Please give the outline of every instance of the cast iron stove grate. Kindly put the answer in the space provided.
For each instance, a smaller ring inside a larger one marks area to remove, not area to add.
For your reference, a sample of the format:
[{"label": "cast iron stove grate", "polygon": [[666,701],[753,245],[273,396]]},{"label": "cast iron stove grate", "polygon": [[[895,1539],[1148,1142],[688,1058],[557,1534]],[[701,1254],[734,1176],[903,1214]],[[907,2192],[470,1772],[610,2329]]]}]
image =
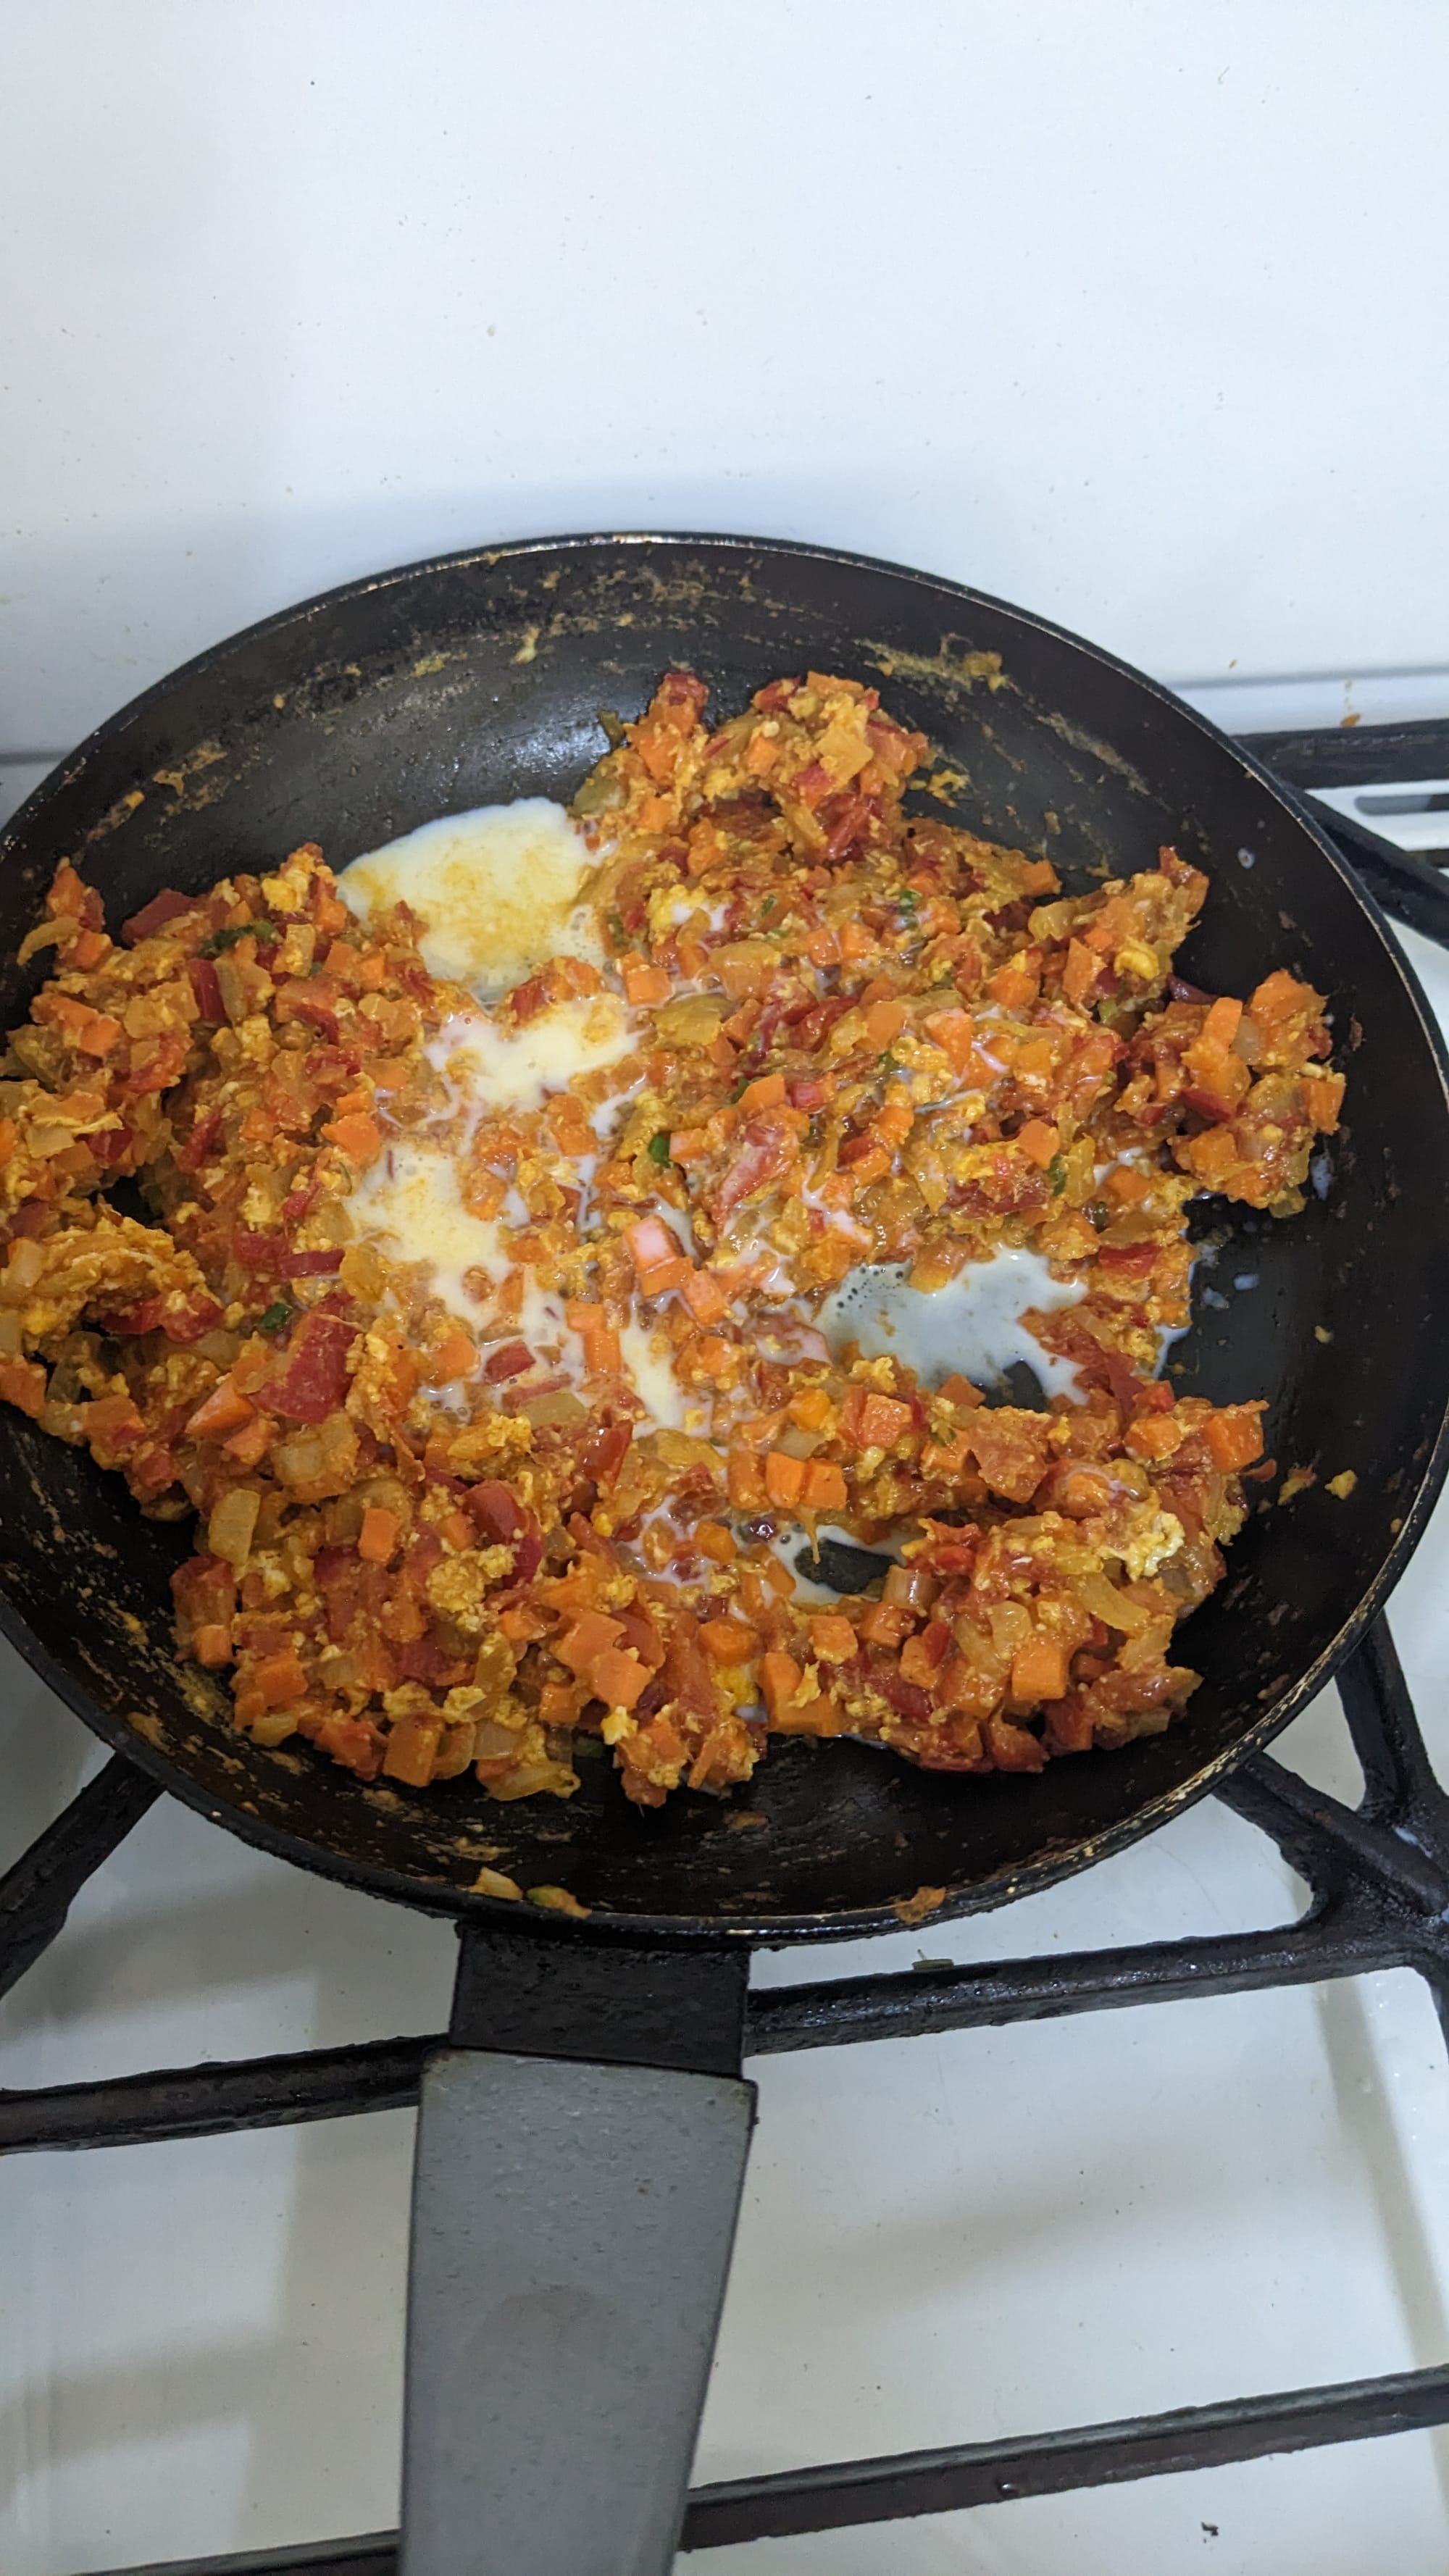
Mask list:
[{"label": "cast iron stove grate", "polygon": [[[743,2057],[956,2030],[1411,1968],[1426,1981],[1449,2040],[1449,1795],[1435,1778],[1385,1619],[1377,1620],[1339,1676],[1339,1692],[1366,1786],[1356,1810],[1314,1789],[1269,1756],[1250,1757],[1216,1794],[1269,1837],[1311,1891],[1305,1916],[1287,1927],[1054,1956],[806,1982],[749,1992],[744,1954],[652,1952],[632,1976],[628,1947],[553,1953],[543,2000],[536,1941],[465,1926],[449,2033],[0,2095],[0,2153],[141,2144],[359,2114],[416,2103],[426,2058],[447,2041],[562,2057],[609,2055],[628,2063],[680,2062],[680,2030],[693,2034],[696,2063],[723,2069]],[[690,2493],[680,2546],[688,2552],[1194,2470],[1449,2422],[1449,2361],[1429,2368],[990,2443],[945,2447],[702,2486]],[[0,1882],[0,1995],[6,1994],[62,1930],[70,1904],[160,1794],[150,1780],[115,1757]],[[1293,785],[1348,785],[1449,771],[1449,723],[1258,738],[1250,744]],[[1432,864],[1335,815],[1333,833],[1384,908],[1449,948],[1449,884]],[[131,2570],[129,2576],[396,2576],[395,2533]]]}]

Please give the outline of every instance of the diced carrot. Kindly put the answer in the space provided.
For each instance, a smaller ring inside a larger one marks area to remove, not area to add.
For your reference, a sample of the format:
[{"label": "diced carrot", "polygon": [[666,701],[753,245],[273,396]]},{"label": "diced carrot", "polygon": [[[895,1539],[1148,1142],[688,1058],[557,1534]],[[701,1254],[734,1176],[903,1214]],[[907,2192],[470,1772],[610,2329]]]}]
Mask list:
[{"label": "diced carrot", "polygon": [[940,1396],[955,1406],[977,1408],[984,1402],[983,1393],[961,1374],[953,1372],[942,1383],[938,1391]]},{"label": "diced carrot", "polygon": [[851,1621],[841,1614],[824,1613],[811,1616],[808,1624],[812,1653],[822,1660],[835,1663],[853,1660],[859,1651],[859,1640]]},{"label": "diced carrot", "polygon": [[632,1650],[610,1645],[593,1657],[588,1667],[587,1677],[594,1695],[611,1707],[633,1708],[639,1698],[649,1678],[648,1670]]},{"label": "diced carrot", "polygon": [[718,1333],[700,1336],[689,1348],[694,1372],[717,1384],[727,1384],[737,1371],[741,1357],[737,1346]]},{"label": "diced carrot", "polygon": [[1230,1127],[1220,1126],[1205,1131],[1185,1149],[1190,1156],[1192,1169],[1207,1181],[1223,1180],[1239,1162],[1240,1152]]},{"label": "diced carrot", "polygon": [[1078,1008],[1083,1007],[1095,986],[1102,967],[1102,961],[1091,948],[1074,937],[1069,943],[1067,958],[1063,973],[1062,989],[1066,999]]},{"label": "diced carrot", "polygon": [[1057,1128],[1044,1120],[1035,1118],[1028,1121],[1018,1132],[1015,1141],[1028,1156],[1040,1169],[1045,1170],[1061,1150],[1061,1141]]},{"label": "diced carrot", "polygon": [[598,1655],[617,1643],[624,1633],[621,1622],[595,1610],[585,1610],[560,1640],[555,1642],[553,1651],[562,1662],[578,1673],[586,1673]]},{"label": "diced carrot", "polygon": [[1261,1407],[1253,1403],[1221,1409],[1208,1416],[1203,1426],[1203,1434],[1213,1464],[1220,1472],[1229,1473],[1250,1465],[1262,1452]]},{"label": "diced carrot", "polygon": [[885,1147],[874,1143],[850,1165],[848,1175],[853,1195],[886,1176],[890,1170],[892,1157]]},{"label": "diced carrot", "polygon": [[827,925],[823,925],[810,932],[805,942],[805,953],[813,965],[823,970],[838,964],[842,953],[840,940],[835,931]]},{"label": "diced carrot", "polygon": [[951,1641],[949,1628],[944,1621],[934,1620],[923,1630],[905,1640],[901,1648],[899,1662],[902,1679],[917,1687],[933,1688],[937,1671],[944,1661]]},{"label": "diced carrot", "polygon": [[817,1511],[842,1508],[847,1500],[846,1482],[841,1466],[829,1460],[811,1459],[806,1462],[800,1499],[806,1508]]},{"label": "diced carrot", "polygon": [[397,1544],[399,1529],[397,1513],[385,1507],[370,1505],[365,1507],[357,1544],[359,1556],[368,1563],[385,1565],[393,1554]]},{"label": "diced carrot", "polygon": [[687,1307],[698,1323],[707,1324],[715,1322],[728,1311],[729,1298],[714,1273],[692,1268],[681,1284],[681,1293]]},{"label": "diced carrot", "polygon": [[631,1007],[640,1008],[664,1002],[668,999],[672,989],[670,977],[664,968],[654,965],[641,965],[625,971],[623,979],[626,999]]},{"label": "diced carrot", "polygon": [[756,1512],[763,1507],[765,1500],[765,1487],[759,1459],[743,1448],[735,1448],[729,1452],[727,1469],[729,1500],[736,1509]]},{"label": "diced carrot", "polygon": [[686,1256],[676,1255],[638,1272],[638,1282],[641,1294],[646,1298],[653,1299],[683,1288],[692,1267]]},{"label": "diced carrot", "polygon": [[957,1431],[948,1445],[929,1440],[923,1447],[920,1458],[920,1471],[925,1477],[955,1482],[967,1471],[969,1435],[964,1431]]},{"label": "diced carrot", "polygon": [[99,1059],[109,1053],[118,1042],[122,1034],[121,1022],[108,1015],[92,1013],[88,1027],[76,1038],[80,1050]]},{"label": "diced carrot", "polygon": [[224,1454],[243,1468],[250,1468],[258,1464],[265,1454],[273,1435],[274,1425],[264,1415],[258,1415],[224,1443]]},{"label": "diced carrot", "polygon": [[710,1151],[710,1138],[707,1130],[701,1127],[672,1130],[669,1136],[670,1160],[685,1166],[701,1159]]},{"label": "diced carrot", "polygon": [[582,1337],[585,1368],[591,1375],[617,1374],[621,1366],[621,1344],[618,1329],[602,1321],[585,1327]]},{"label": "diced carrot", "polygon": [[1242,1002],[1230,997],[1220,997],[1211,1004],[1201,1031],[1201,1041],[1224,1050],[1230,1048],[1237,1034],[1243,1013]]},{"label": "diced carrot", "polygon": [[543,1685],[540,1691],[538,1710],[539,1721],[545,1726],[571,1726],[575,1724],[588,1694],[587,1684],[582,1682],[570,1684],[550,1682]]},{"label": "diced carrot", "polygon": [[484,1172],[478,1179],[466,1204],[468,1213],[486,1222],[498,1214],[507,1195],[508,1184],[502,1177],[491,1172]]},{"label": "diced carrot", "polygon": [[1035,895],[1056,892],[1059,882],[1057,872],[1049,859],[1024,860],[1020,873],[1020,889],[1023,895]]},{"label": "diced carrot", "polygon": [[249,1677],[251,1685],[269,1708],[282,1707],[304,1695],[306,1688],[306,1674],[298,1656],[292,1650],[284,1650],[262,1658],[254,1667]]},{"label": "diced carrot", "polygon": [[832,1412],[831,1400],[824,1386],[814,1385],[801,1390],[791,1398],[787,1408],[791,1421],[798,1427],[809,1432],[821,1430],[829,1420]]},{"label": "diced carrot", "polygon": [[697,1524],[694,1535],[696,1547],[703,1556],[711,1562],[725,1564],[732,1562],[737,1553],[734,1537],[727,1527],[720,1523],[706,1520]]},{"label": "diced carrot", "polygon": [[761,1660],[760,1677],[761,1689],[771,1721],[776,1721],[800,1685],[802,1673],[799,1663],[788,1653],[773,1651],[766,1653]]},{"label": "diced carrot", "polygon": [[192,1652],[196,1661],[205,1667],[216,1668],[229,1662],[232,1657],[231,1633],[228,1625],[221,1623],[204,1623],[195,1630],[192,1639]]},{"label": "diced carrot", "polygon": [[679,1245],[659,1218],[649,1215],[625,1229],[625,1235],[636,1270],[641,1274],[677,1258]]},{"label": "diced carrot", "polygon": [[510,1606],[498,1614],[498,1626],[505,1639],[512,1645],[522,1645],[544,1634],[549,1623],[539,1609],[527,1602],[521,1602]]},{"label": "diced carrot", "polygon": [[37,1363],[17,1361],[0,1364],[0,1398],[38,1420],[46,1400],[47,1380],[45,1369]]},{"label": "diced carrot", "polygon": [[903,1143],[909,1135],[914,1121],[914,1112],[909,1103],[893,1101],[886,1104],[871,1124],[871,1133],[883,1147],[893,1150]]},{"label": "diced carrot", "polygon": [[946,1054],[958,1075],[964,1072],[974,1052],[974,1022],[970,1012],[953,1008],[929,1014],[923,1022],[928,1035]]},{"label": "diced carrot", "polygon": [[1302,1076],[1301,1087],[1306,1112],[1316,1129],[1330,1134],[1336,1131],[1344,1087],[1344,1076],[1334,1073]]},{"label": "diced carrot", "polygon": [[757,730],[751,736],[746,748],[744,763],[747,773],[752,776],[764,776],[775,766],[780,756],[781,747],[778,739]]},{"label": "diced carrot", "polygon": [[1174,1454],[1187,1435],[1185,1429],[1169,1414],[1147,1414],[1139,1417],[1129,1426],[1125,1436],[1124,1444],[1129,1453],[1140,1458],[1162,1460]]},{"label": "diced carrot", "polygon": [[726,1666],[739,1666],[751,1661],[759,1650],[761,1641],[758,1631],[746,1623],[727,1616],[704,1622],[699,1629],[700,1640],[713,1661]]},{"label": "diced carrot", "polygon": [[1312,990],[1286,970],[1280,969],[1270,974],[1255,990],[1250,999],[1249,1010],[1255,1020],[1288,1018],[1304,1011],[1317,999]]},{"label": "diced carrot", "polygon": [[1060,1698],[1066,1692],[1068,1677],[1068,1657],[1064,1645],[1057,1639],[1038,1634],[1027,1640],[1013,1656],[1011,1674],[1012,1697],[1021,1705],[1030,1706],[1040,1701]]},{"label": "diced carrot", "polygon": [[1151,1176],[1129,1164],[1119,1164],[1107,1175],[1103,1186],[1104,1194],[1118,1204],[1124,1206],[1139,1204],[1150,1192],[1152,1185]]},{"label": "diced carrot", "polygon": [[864,1034],[867,1044],[878,1051],[888,1048],[904,1027],[907,1014],[904,1002],[897,1000],[882,1000],[873,1004],[866,1014],[864,1025]]},{"label": "diced carrot", "polygon": [[904,1605],[883,1601],[871,1605],[861,1618],[859,1632],[864,1641],[895,1649],[914,1626],[914,1614]]},{"label": "diced carrot", "polygon": [[382,1141],[381,1132],[375,1118],[367,1114],[353,1114],[336,1118],[323,1127],[323,1136],[360,1167],[370,1164],[381,1151]]},{"label": "diced carrot", "polygon": [[800,1499],[804,1482],[805,1462],[779,1450],[770,1450],[764,1457],[764,1478],[766,1494],[770,1502],[788,1508]]},{"label": "diced carrot", "polygon": [[14,1151],[18,1131],[14,1119],[9,1117],[0,1118],[0,1169],[9,1162]]},{"label": "diced carrot", "polygon": [[777,1107],[786,1101],[786,1087],[784,1077],[778,1073],[758,1077],[749,1083],[741,1093],[738,1105],[742,1113]]},{"label": "diced carrot", "polygon": [[857,964],[870,954],[875,944],[874,934],[862,924],[852,920],[842,926],[838,935],[840,959],[843,964]]},{"label": "diced carrot", "polygon": [[82,1002],[75,997],[48,991],[41,1004],[50,1019],[72,1043],[79,1043],[97,1015],[92,1006]]},{"label": "diced carrot", "polygon": [[228,1374],[188,1417],[184,1427],[186,1436],[196,1438],[211,1437],[234,1432],[252,1419],[255,1409],[247,1397],[239,1392]]},{"label": "diced carrot", "polygon": [[1026,1008],[1035,1000],[1039,989],[1039,976],[1027,969],[1009,965],[1001,968],[990,979],[988,989],[992,996],[1005,1010],[1020,1010]]},{"label": "diced carrot", "polygon": [[70,947],[67,963],[82,971],[88,971],[103,960],[112,944],[108,936],[102,932],[86,928],[80,931]]},{"label": "diced carrot", "polygon": [[478,1352],[470,1336],[460,1327],[448,1332],[436,1348],[423,1359],[423,1380],[428,1385],[444,1385],[473,1374],[478,1364]]},{"label": "diced carrot", "polygon": [[783,1702],[771,1720],[776,1732],[817,1737],[832,1737],[842,1732],[843,1720],[839,1706],[832,1693],[820,1689],[817,1684],[814,1691],[797,1699],[792,1695]]}]

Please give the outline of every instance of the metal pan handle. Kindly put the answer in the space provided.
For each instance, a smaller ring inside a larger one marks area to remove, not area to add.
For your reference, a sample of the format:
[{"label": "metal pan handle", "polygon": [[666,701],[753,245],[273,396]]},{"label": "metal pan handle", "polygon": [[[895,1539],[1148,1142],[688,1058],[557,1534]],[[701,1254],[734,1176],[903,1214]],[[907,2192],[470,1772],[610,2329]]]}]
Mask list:
[{"label": "metal pan handle", "polygon": [[665,2576],[673,2563],[732,2247],[754,2108],[754,2087],[727,2072],[466,2047],[441,2050],[424,2070],[416,2154],[409,2300],[400,2576]]}]

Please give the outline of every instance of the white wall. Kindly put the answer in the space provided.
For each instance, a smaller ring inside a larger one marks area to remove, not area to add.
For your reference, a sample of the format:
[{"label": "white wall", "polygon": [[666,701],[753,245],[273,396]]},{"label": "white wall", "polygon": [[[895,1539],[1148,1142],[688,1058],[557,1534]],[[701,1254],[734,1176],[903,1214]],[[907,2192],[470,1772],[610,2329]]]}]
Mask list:
[{"label": "white wall", "polygon": [[698,0],[12,0],[0,15],[8,281],[0,467],[0,752],[59,747],[190,651],[292,597],[383,564],[504,534],[637,524],[801,534],[927,565],[1037,606],[1173,680],[1449,666],[1445,620],[1449,11],[1437,0]]}]

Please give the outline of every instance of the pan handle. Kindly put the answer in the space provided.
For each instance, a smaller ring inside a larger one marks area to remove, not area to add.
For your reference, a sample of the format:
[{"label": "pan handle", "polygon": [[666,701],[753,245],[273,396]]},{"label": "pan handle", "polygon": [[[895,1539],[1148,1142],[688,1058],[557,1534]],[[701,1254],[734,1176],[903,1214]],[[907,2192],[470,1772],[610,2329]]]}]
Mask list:
[{"label": "pan handle", "polygon": [[400,2576],[664,2576],[673,2563],[730,2258],[754,2110],[754,2087],[736,2077],[652,2066],[521,2056],[494,2049],[443,2049],[428,2062],[422,2086],[414,2185],[408,2327]]}]

